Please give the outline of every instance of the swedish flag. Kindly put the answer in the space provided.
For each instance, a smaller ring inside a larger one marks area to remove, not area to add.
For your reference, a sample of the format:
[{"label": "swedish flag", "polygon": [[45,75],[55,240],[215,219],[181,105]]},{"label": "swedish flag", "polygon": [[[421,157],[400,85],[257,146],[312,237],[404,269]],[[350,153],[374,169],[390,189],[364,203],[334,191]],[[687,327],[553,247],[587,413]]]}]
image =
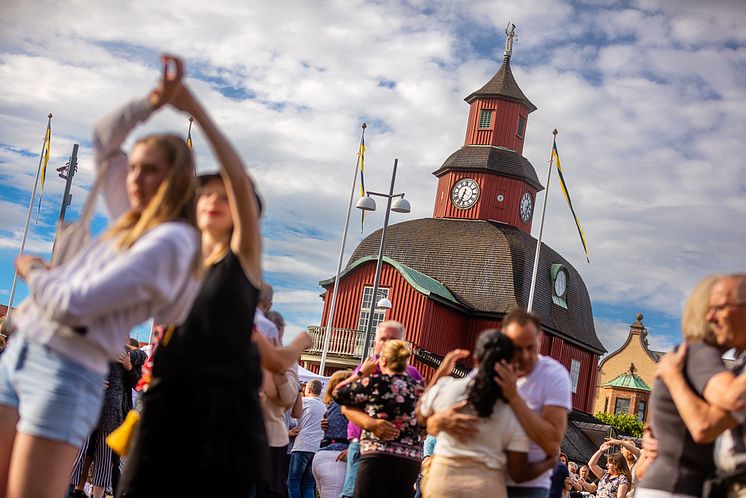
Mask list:
[{"label": "swedish flag", "polygon": [[[360,143],[358,155],[358,163],[360,174],[360,198],[365,197],[366,193],[364,179],[364,155],[365,151],[364,134],[364,129],[363,132]],[[366,214],[366,210],[362,210],[361,219],[361,233],[363,233],[364,223]]]},{"label": "swedish flag", "polygon": [[561,188],[572,214],[586,255],[587,262],[590,263],[589,258],[586,240],[581,226],[572,204],[565,181],[555,139],[553,143],[552,157],[556,163]]},{"label": "swedish flag", "polygon": [[46,169],[50,158],[51,138],[51,122],[48,122],[43,147],[43,162],[41,172],[41,188],[39,201],[37,213],[37,223],[39,218],[42,200],[44,189],[46,173]]}]

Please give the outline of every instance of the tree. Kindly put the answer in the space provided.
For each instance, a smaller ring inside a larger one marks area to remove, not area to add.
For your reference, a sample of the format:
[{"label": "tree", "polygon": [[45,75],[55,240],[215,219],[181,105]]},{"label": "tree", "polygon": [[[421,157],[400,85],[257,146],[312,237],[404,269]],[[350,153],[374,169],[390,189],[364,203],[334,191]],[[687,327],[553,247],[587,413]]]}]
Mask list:
[{"label": "tree", "polygon": [[635,416],[624,413],[623,414],[596,413],[595,417],[601,421],[617,429],[617,431],[621,434],[634,437],[642,437],[644,426]]}]

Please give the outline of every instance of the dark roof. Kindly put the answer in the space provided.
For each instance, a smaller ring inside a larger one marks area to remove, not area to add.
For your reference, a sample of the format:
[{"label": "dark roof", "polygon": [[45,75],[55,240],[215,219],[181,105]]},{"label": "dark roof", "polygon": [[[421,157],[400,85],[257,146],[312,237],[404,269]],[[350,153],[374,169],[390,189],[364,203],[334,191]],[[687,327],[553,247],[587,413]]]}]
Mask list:
[{"label": "dark roof", "polygon": [[[388,228],[385,255],[442,283],[462,306],[476,313],[496,318],[517,307],[525,308],[528,300],[536,239],[512,226],[479,220],[425,218],[392,225]],[[589,296],[581,276],[568,262],[552,249],[543,244],[539,263],[534,311],[540,316],[543,327],[555,334],[600,354],[606,351],[596,335]],[[567,309],[552,303],[551,265],[561,263],[568,271]],[[378,254],[381,230],[377,230],[362,241],[351,256],[348,266],[364,257]]]},{"label": "dark roof", "polygon": [[478,145],[466,145],[449,156],[440,168],[433,173],[437,178],[449,170],[486,170],[522,180],[534,187],[539,191],[544,190],[531,163],[524,157],[515,151],[502,147]]},{"label": "dark roof", "polygon": [[537,108],[523,93],[515,80],[510,67],[510,56],[505,56],[502,64],[495,75],[481,88],[465,98],[466,103],[470,103],[475,99],[480,97],[485,98],[490,98],[499,97],[518,102],[524,105],[528,108],[529,113],[535,111]]},{"label": "dark roof", "polygon": [[[423,294],[430,296],[435,295],[447,301],[459,305],[458,301],[442,283],[423,273],[413,269],[391,258],[384,256],[383,260],[387,263],[396,268],[412,287]],[[361,265],[371,261],[377,261],[377,255],[362,258],[349,264],[340,276],[341,279]],[[333,284],[335,276],[328,279],[320,281],[319,284],[323,286]]]}]

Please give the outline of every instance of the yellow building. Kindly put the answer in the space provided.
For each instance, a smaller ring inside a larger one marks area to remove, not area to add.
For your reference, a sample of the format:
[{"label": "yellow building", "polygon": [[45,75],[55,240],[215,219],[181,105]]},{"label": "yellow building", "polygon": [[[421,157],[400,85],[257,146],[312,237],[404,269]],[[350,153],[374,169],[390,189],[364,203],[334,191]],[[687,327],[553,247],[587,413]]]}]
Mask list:
[{"label": "yellow building", "polygon": [[635,416],[643,422],[647,420],[650,393],[654,380],[654,372],[656,364],[663,352],[649,350],[647,338],[648,333],[642,322],[643,314],[637,314],[636,321],[631,324],[628,336],[625,342],[619,349],[608,355],[599,363],[594,408],[594,413],[627,413]]}]

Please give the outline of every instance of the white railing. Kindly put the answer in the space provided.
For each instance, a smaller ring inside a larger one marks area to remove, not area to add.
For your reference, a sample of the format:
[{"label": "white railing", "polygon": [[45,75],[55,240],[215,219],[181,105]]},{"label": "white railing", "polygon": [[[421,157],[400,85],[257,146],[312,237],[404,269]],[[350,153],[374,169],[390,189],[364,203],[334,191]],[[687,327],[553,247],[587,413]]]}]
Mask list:
[{"label": "white railing", "polygon": [[[332,328],[328,354],[335,356],[351,358],[361,358],[363,350],[364,338],[365,333],[362,331],[351,329]],[[313,345],[305,352],[308,354],[317,354],[321,356],[324,342],[325,327],[310,326],[307,331],[312,339]],[[371,334],[370,349],[372,352],[374,339],[374,335]]]}]

